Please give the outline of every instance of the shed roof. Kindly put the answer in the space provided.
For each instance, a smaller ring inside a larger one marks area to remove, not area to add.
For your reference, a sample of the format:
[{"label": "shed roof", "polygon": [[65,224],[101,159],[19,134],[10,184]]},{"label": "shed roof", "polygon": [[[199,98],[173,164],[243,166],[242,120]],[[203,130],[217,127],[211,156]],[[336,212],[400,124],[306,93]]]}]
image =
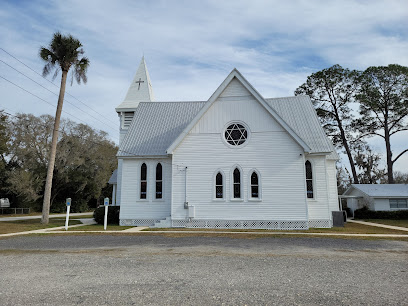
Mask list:
[{"label": "shed roof", "polygon": [[108,184],[114,185],[112,184],[117,184],[117,169],[115,169],[112,174],[108,182]]},{"label": "shed roof", "polygon": [[408,184],[352,184],[350,188],[343,194],[348,195],[352,190],[354,188],[362,192],[370,197],[408,197]]}]

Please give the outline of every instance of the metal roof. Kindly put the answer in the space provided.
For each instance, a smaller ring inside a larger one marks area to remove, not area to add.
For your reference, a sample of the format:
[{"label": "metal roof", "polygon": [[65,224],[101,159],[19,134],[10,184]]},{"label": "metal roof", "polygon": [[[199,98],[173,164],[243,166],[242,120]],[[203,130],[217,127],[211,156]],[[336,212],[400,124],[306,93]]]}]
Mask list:
[{"label": "metal roof", "polygon": [[185,128],[190,123],[206,102],[199,101],[193,102],[144,102],[140,103],[134,114],[132,123],[119,149],[117,156],[160,156],[167,155],[166,150]]},{"label": "metal roof", "polygon": [[112,184],[117,184],[117,169],[115,169],[110,178],[108,182],[108,184],[114,185]]},{"label": "metal roof", "polygon": [[315,110],[309,97],[307,96],[296,96],[292,97],[265,99],[267,102],[296,133],[309,145],[312,150],[311,153],[332,152],[336,152],[332,144],[326,135],[325,132],[320,123]]},{"label": "metal roof", "polygon": [[350,193],[352,188],[354,188],[362,192],[368,196],[373,197],[408,197],[408,184],[352,184],[351,186],[344,194]]},{"label": "metal roof", "polygon": [[[204,105],[205,101],[194,102],[142,102],[136,110],[132,123],[123,141],[117,156],[158,156],[167,155],[166,150],[171,143],[175,140],[196,115]],[[320,124],[310,100],[307,96],[297,96],[282,98],[266,99],[267,102],[282,118],[312,149],[312,153],[321,152],[333,152],[328,158],[337,159],[337,154]]]}]

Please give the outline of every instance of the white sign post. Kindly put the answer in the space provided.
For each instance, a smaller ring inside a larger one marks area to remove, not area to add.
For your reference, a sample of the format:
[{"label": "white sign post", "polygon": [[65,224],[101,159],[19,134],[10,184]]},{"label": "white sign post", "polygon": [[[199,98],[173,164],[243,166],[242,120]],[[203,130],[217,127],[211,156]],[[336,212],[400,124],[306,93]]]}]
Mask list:
[{"label": "white sign post", "polygon": [[108,210],[109,202],[109,198],[105,198],[104,201],[105,210],[104,223],[104,230],[106,230],[107,226],[107,222]]},{"label": "white sign post", "polygon": [[69,217],[71,202],[71,198],[67,198],[66,201],[67,210],[66,219],[65,226],[65,230],[68,230]]}]

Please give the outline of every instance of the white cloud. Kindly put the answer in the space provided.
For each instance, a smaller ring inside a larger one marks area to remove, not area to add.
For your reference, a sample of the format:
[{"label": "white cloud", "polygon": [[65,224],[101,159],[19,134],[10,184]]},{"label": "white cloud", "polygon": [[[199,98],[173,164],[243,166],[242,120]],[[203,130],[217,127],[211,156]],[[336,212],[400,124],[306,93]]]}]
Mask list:
[{"label": "white cloud", "polygon": [[[68,0],[62,2],[56,0],[52,2],[35,1],[25,2],[22,7],[12,2],[4,2],[0,8],[2,47],[41,73],[42,65],[38,57],[39,46],[47,44],[56,30],[72,34],[80,39],[91,62],[87,85],[68,87],[69,91],[103,115],[109,117],[112,125],[118,122],[114,109],[124,97],[143,53],[146,58],[156,97],[161,100],[206,100],[232,69],[237,67],[264,97],[293,95],[293,91],[312,73],[337,63],[352,69],[363,69],[371,65],[386,65],[392,63],[408,65],[408,38],[406,32],[408,24],[408,13],[406,1],[305,1],[249,1],[245,0],[225,1],[96,1]],[[1,100],[0,105],[18,111],[54,113],[54,109],[0,79]],[[55,103],[57,99],[0,63],[0,75],[5,75],[26,88]],[[19,68],[46,86],[51,86],[0,51],[0,58]],[[97,128],[103,128],[103,124],[90,118],[66,104],[64,110],[71,111]],[[407,159],[401,159],[400,164],[408,169]]]}]

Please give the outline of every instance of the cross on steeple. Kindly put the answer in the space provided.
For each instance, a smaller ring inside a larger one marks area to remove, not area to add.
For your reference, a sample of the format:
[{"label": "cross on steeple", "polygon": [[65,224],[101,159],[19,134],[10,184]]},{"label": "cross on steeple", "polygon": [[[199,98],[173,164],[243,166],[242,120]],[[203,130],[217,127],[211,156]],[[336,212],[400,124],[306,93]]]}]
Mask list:
[{"label": "cross on steeple", "polygon": [[139,80],[134,83],[138,83],[138,90],[140,90],[140,86],[142,82],[143,83],[145,82],[140,80],[142,79],[140,77]]}]

